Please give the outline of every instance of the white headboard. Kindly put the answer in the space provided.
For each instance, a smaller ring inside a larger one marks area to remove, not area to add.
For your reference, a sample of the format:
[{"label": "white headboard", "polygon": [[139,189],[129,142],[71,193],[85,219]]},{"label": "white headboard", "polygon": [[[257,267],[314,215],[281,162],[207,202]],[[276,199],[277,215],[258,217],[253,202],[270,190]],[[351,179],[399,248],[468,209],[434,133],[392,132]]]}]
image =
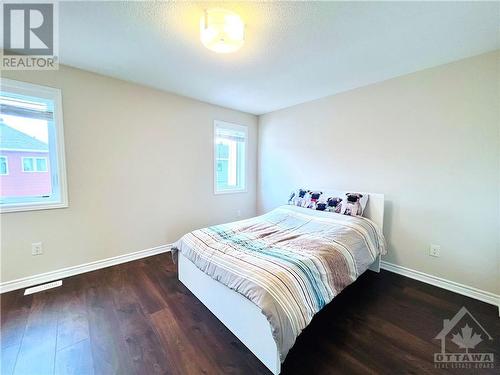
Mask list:
[{"label": "white headboard", "polygon": [[369,198],[363,214],[363,216],[371,220],[377,224],[383,230],[384,212],[384,194],[374,193],[360,193],[363,194],[368,194]]}]

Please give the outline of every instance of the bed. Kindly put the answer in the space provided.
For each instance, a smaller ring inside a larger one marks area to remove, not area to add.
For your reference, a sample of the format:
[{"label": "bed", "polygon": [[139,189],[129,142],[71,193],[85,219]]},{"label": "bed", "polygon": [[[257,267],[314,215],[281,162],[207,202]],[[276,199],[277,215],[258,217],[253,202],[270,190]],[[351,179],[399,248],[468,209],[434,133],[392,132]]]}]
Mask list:
[{"label": "bed", "polygon": [[229,329],[241,340],[273,374],[279,374],[281,365],[300,332],[307,326],[315,314],[327,304],[348,285],[368,269],[378,272],[380,267],[380,256],[385,253],[385,243],[382,232],[384,205],[384,195],[368,193],[369,199],[363,217],[354,217],[287,205],[279,207],[266,214],[253,218],[193,231],[182,237],[173,247],[174,253],[178,252],[179,280]]}]

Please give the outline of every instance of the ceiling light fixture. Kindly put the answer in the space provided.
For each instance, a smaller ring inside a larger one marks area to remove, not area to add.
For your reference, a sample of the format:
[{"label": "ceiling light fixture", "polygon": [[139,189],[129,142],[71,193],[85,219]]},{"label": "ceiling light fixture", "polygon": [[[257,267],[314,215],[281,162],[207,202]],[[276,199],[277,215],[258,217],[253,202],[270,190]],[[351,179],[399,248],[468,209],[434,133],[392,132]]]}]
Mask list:
[{"label": "ceiling light fixture", "polygon": [[241,48],[244,42],[244,24],[240,16],[233,12],[223,9],[212,9],[208,10],[205,10],[204,14],[200,21],[200,35],[201,41],[205,47],[217,53],[229,53],[234,52]]}]

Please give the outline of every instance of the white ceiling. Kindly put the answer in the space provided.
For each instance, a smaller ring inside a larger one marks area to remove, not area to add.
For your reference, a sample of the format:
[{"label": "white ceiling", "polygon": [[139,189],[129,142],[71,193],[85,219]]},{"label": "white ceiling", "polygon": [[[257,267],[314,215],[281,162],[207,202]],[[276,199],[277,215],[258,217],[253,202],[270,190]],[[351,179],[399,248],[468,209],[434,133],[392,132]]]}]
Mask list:
[{"label": "white ceiling", "polygon": [[[500,3],[496,2],[281,2],[212,3],[91,2],[68,2],[60,4],[60,53],[61,63],[139,83],[204,101],[256,114],[260,114],[430,67],[500,48]],[[246,23],[246,42],[241,50],[233,54],[219,55],[204,48],[199,40],[199,21],[204,8],[217,6],[237,11]]]}]

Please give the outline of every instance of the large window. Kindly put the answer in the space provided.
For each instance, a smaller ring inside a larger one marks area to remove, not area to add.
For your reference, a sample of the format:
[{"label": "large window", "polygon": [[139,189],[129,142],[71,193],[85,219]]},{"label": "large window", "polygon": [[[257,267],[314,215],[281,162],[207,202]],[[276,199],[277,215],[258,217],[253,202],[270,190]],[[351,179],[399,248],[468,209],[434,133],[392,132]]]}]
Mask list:
[{"label": "large window", "polygon": [[228,123],[216,120],[214,125],[215,129],[214,170],[214,188],[216,194],[224,193],[246,192],[246,155],[247,133],[247,127]]},{"label": "large window", "polygon": [[6,79],[2,79],[0,85],[0,180],[1,184],[0,197],[0,206],[1,212],[6,212],[67,207],[66,182],[64,160],[64,151],[61,95],[60,90]]}]

